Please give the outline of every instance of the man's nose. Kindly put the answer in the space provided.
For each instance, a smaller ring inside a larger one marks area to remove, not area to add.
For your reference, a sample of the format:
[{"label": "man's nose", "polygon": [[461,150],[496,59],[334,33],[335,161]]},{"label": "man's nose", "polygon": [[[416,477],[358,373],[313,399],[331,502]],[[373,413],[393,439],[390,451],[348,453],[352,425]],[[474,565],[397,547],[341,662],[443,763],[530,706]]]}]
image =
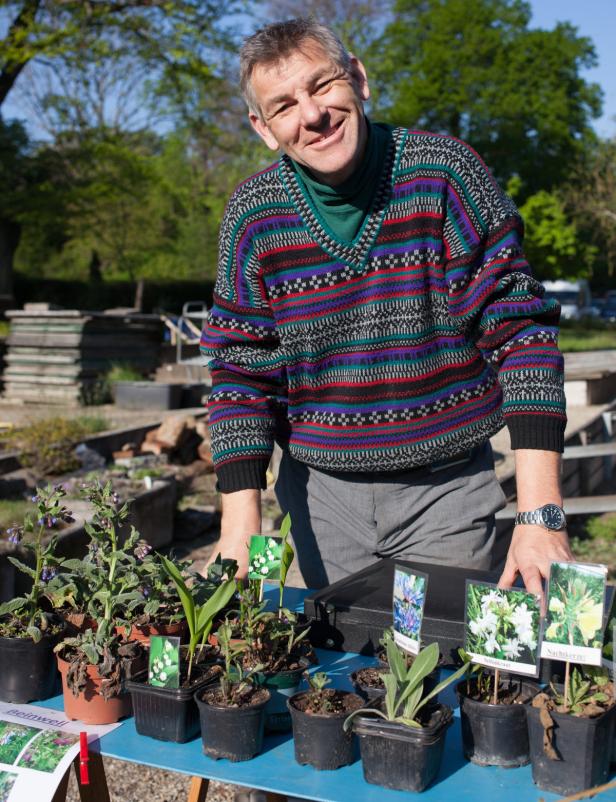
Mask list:
[{"label": "man's nose", "polygon": [[308,127],[313,127],[321,123],[325,109],[316,99],[309,95],[306,95],[299,100],[302,124]]}]

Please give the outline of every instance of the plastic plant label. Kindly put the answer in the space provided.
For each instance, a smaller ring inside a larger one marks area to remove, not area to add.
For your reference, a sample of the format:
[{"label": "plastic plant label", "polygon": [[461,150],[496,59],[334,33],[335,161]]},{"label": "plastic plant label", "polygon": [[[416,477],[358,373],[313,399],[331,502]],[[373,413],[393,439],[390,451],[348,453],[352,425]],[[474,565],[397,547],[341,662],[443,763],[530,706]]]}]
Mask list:
[{"label": "plastic plant label", "polygon": [[465,626],[465,650],[476,664],[496,669],[537,677],[539,673],[540,611],[540,598],[522,589],[514,588],[501,589],[494,584],[466,580]]},{"label": "plastic plant label", "polygon": [[614,662],[616,658],[614,647],[614,640],[616,636],[616,593],[613,593],[605,621],[601,660],[602,666],[613,672],[614,668]]},{"label": "plastic plant label", "polygon": [[393,596],[393,626],[395,643],[406,652],[416,655],[420,649],[420,636],[423,617],[428,578],[426,574],[412,571],[405,567],[396,565],[394,571]]},{"label": "plastic plant label", "polygon": [[249,557],[248,578],[251,580],[280,580],[281,571],[282,549],[282,539],[263,535],[253,535],[250,540],[249,551]]},{"label": "plastic plant label", "polygon": [[589,665],[601,665],[603,642],[603,618],[605,601],[607,569],[606,565],[552,562],[551,566],[547,592],[547,611],[541,653],[541,657]]},{"label": "plastic plant label", "polygon": [[150,685],[157,687],[178,688],[180,677],[180,637],[150,636],[149,669],[148,676]]}]

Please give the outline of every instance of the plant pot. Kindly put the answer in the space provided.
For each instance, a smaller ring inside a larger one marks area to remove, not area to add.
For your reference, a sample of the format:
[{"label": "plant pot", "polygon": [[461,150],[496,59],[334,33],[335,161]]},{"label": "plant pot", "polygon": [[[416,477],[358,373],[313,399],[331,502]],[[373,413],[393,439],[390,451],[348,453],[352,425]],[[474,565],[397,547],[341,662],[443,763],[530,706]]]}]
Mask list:
[{"label": "plant pot", "polygon": [[358,716],[354,719],[353,728],[359,739],[364,777],[366,782],[397,790],[412,791],[423,791],[436,777],[440,767],[443,753],[446,731],[452,722],[453,716],[451,708],[443,705],[439,705],[432,710],[429,721],[421,728],[413,728],[400,723],[367,716]]},{"label": "plant pot", "polygon": [[303,659],[298,661],[302,664],[296,669],[274,673],[261,672],[256,675],[256,683],[267,689],[271,695],[265,709],[265,731],[270,732],[288,732],[292,729],[291,715],[287,707],[287,700],[297,693],[303,673],[308,665],[308,661]]},{"label": "plant pot", "polygon": [[314,714],[298,709],[297,703],[307,696],[307,692],[301,692],[286,700],[292,721],[295,757],[298,763],[311,766],[319,770],[333,770],[353,762],[356,755],[356,741],[352,731],[344,732],[343,726],[345,719],[352,711],[361,707],[363,703],[362,697],[354,693],[341,691],[344,696],[347,709],[341,712],[328,715]]},{"label": "plant pot", "polygon": [[[528,764],[530,760],[526,715],[529,701],[540,689],[536,683],[514,680],[510,686],[514,692],[518,692],[528,701],[518,704],[493,704],[475,700],[466,694],[467,682],[458,683],[456,690],[459,701],[464,756],[473,763],[483,766],[493,765],[508,768],[512,768]],[[476,685],[472,682],[471,689]]]},{"label": "plant pot", "polygon": [[[363,699],[368,702],[377,700],[383,698],[386,692],[384,687],[379,687],[362,681],[362,677],[358,675],[365,669],[360,669],[360,670],[353,672],[350,676],[352,683],[357,694]],[[380,670],[378,668],[374,667],[376,670]],[[379,667],[383,668],[384,666]]]},{"label": "plant pot", "polygon": [[545,753],[543,747],[544,729],[540,720],[540,709],[528,707],[527,718],[533,780],[539,788],[563,795],[570,795],[606,782],[608,778],[613,735],[616,718],[616,706],[614,706],[596,718],[583,718],[567,714],[555,712],[549,713],[554,721],[553,738],[553,745],[562,760],[552,760]]},{"label": "plant pot", "polygon": [[195,693],[194,697],[198,705],[204,754],[215,759],[225,758],[234,762],[249,760],[262,750],[265,718],[265,708],[270,695],[266,688],[261,688],[262,699],[250,706],[240,708],[210,704],[202,700],[203,690]]},{"label": "plant pot", "polygon": [[131,695],[137,733],[160,740],[181,743],[187,742],[198,735],[200,727],[199,713],[194,695],[217,680],[211,676],[206,675],[199,681],[194,682],[188,687],[181,687],[176,689],[152,686],[147,683],[147,670],[126,683],[126,688]]},{"label": "plant pot", "polygon": [[130,694],[123,692],[119,695],[106,700],[99,693],[102,680],[96,666],[88,666],[86,670],[88,678],[85,689],[75,696],[67,684],[67,675],[69,663],[58,655],[57,661],[62,679],[62,686],[64,702],[64,710],[66,717],[72,720],[79,720],[87,724],[112,724],[130,715],[132,711]]},{"label": "plant pot", "polygon": [[52,636],[44,637],[37,643],[29,638],[0,637],[0,699],[7,702],[22,703],[47,699],[55,695],[58,676],[56,661],[53,648],[61,633]]},{"label": "plant pot", "polygon": [[179,636],[183,641],[188,629],[187,621],[184,620],[167,624],[157,624],[155,623],[131,626],[126,636],[126,627],[122,626],[116,627],[116,632],[123,638],[128,641],[137,641],[149,648],[150,642],[150,636]]},{"label": "plant pot", "polygon": [[149,381],[118,381],[113,384],[113,391],[114,403],[121,408],[130,409],[148,409],[163,410],[179,408],[181,403],[182,387],[178,384]]}]

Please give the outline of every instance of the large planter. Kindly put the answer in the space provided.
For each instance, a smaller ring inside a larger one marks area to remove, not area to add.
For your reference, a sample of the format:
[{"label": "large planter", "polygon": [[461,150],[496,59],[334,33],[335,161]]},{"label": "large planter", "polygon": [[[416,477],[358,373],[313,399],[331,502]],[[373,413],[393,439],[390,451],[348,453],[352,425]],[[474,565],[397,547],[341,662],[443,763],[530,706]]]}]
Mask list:
[{"label": "large planter", "polygon": [[99,693],[102,681],[96,666],[87,666],[87,681],[85,689],[75,696],[67,683],[67,674],[70,664],[58,655],[57,660],[62,680],[62,685],[64,704],[64,710],[66,717],[72,720],[79,720],[87,724],[112,724],[130,715],[132,710],[130,693],[125,692],[106,700]]},{"label": "large planter", "polygon": [[138,733],[160,740],[181,743],[187,742],[199,734],[200,726],[199,712],[194,696],[200,691],[217,680],[210,675],[205,675],[201,680],[194,682],[189,687],[171,688],[157,687],[147,684],[147,671],[138,675],[132,680],[127,681],[126,688],[131,694],[135,725]]},{"label": "large planter", "polygon": [[266,688],[259,688],[258,701],[249,706],[238,708],[209,703],[203,700],[203,690],[196,693],[195,697],[199,710],[203,748],[204,754],[215,759],[225,758],[234,762],[249,760],[262,750],[265,719],[265,708],[270,695]]},{"label": "large planter", "polygon": [[540,719],[540,709],[529,707],[527,718],[533,780],[541,789],[564,795],[570,795],[606,782],[608,778],[613,736],[616,718],[616,706],[614,706],[596,718],[585,718],[557,712],[549,713],[554,721],[553,738],[553,745],[561,760],[553,760],[545,754],[543,747],[544,729]]},{"label": "large planter", "polygon": [[41,638],[37,644],[29,638],[0,637],[0,700],[8,702],[21,703],[43,700],[55,695],[58,676],[56,660],[53,648],[58,639],[58,635]]},{"label": "large planter", "polygon": [[353,729],[358,736],[364,776],[366,782],[397,790],[412,791],[422,791],[437,777],[442,760],[446,731],[452,722],[453,716],[451,708],[443,705],[439,705],[433,709],[429,720],[424,726],[416,728],[370,716],[357,716],[353,721]]},{"label": "large planter", "polygon": [[353,762],[355,758],[355,738],[352,731],[345,732],[343,726],[345,719],[352,711],[361,707],[364,702],[359,695],[348,692],[340,691],[339,695],[344,697],[345,711],[331,714],[317,714],[305,712],[297,707],[309,692],[302,692],[291,697],[287,702],[292,721],[295,758],[297,762],[303,765],[307,764],[319,770],[333,770]]},{"label": "large planter", "polygon": [[176,409],[181,406],[182,388],[181,384],[176,384],[148,381],[120,381],[114,383],[113,388],[114,403],[118,406],[125,409],[161,410]]},{"label": "large planter", "polygon": [[[533,696],[539,692],[539,686],[534,682],[514,681],[508,686],[512,693],[518,695],[520,702],[509,704],[494,704],[476,700],[467,695],[467,681],[458,684],[456,690],[459,701],[464,756],[473,763],[484,766],[492,765],[510,768],[526,765],[530,762],[527,719],[528,705]],[[471,681],[470,686],[472,694],[477,684]]]}]

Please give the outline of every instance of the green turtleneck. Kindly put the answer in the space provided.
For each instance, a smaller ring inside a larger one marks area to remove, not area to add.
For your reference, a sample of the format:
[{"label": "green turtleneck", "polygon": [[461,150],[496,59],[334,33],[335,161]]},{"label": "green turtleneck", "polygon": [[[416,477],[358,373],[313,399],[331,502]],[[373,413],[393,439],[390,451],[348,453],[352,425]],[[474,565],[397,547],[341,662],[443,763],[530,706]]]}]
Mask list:
[{"label": "green turtleneck", "polygon": [[368,122],[368,137],[365,154],[358,170],[345,181],[337,186],[331,186],[318,182],[306,168],[297,163],[293,162],[297,174],[316,210],[318,217],[324,222],[325,226],[339,241],[352,242],[358,233],[366,216],[370,210],[375,190],[378,185],[392,135],[392,129],[389,125],[372,123]]}]

